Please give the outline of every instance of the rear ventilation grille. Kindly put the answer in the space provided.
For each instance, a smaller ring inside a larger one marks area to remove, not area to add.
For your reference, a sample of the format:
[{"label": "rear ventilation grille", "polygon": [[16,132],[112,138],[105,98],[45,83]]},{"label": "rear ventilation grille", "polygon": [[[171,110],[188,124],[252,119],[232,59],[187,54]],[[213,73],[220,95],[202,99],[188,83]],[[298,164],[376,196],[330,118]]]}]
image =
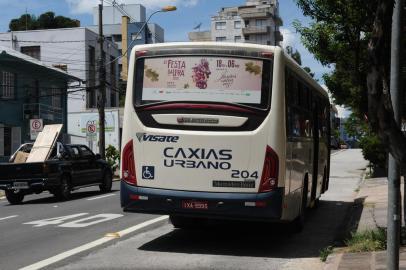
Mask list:
[{"label": "rear ventilation grille", "polygon": [[255,188],[255,181],[213,181],[213,187],[234,188]]}]

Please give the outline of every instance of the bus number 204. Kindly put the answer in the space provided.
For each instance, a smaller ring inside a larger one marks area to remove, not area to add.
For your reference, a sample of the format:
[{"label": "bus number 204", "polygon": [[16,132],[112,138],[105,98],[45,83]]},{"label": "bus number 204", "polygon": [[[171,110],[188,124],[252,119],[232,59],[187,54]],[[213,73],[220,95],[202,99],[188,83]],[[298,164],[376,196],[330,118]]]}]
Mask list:
[{"label": "bus number 204", "polygon": [[258,177],[258,172],[256,171],[251,173],[248,171],[242,170],[244,171],[236,170],[232,170],[231,177],[234,178],[241,178],[245,179],[250,178],[257,179]]}]

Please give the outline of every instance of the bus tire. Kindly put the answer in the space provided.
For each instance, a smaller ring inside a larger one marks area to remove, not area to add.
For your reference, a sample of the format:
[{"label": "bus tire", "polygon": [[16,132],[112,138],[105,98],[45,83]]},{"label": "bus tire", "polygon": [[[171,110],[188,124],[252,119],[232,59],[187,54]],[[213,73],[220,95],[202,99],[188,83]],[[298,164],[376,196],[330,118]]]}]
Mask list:
[{"label": "bus tire", "polygon": [[15,191],[17,190],[5,190],[5,194],[7,199],[9,203],[13,205],[20,204],[21,204],[24,198],[24,194],[20,191],[22,190]]},{"label": "bus tire", "polygon": [[295,219],[291,224],[291,232],[294,233],[298,233],[302,231],[304,227],[306,210],[307,208],[307,201],[308,185],[308,181],[307,176],[306,178],[303,185],[303,190],[302,194],[301,207],[300,211],[299,216],[295,218]]}]

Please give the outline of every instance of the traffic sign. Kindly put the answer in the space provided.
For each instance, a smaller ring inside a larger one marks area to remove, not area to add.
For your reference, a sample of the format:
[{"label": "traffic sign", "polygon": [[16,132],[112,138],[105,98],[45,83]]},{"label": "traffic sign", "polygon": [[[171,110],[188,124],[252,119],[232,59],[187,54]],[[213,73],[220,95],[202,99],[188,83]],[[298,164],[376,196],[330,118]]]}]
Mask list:
[{"label": "traffic sign", "polygon": [[40,132],[43,130],[43,120],[41,119],[30,119],[30,138],[31,140],[35,140]]},{"label": "traffic sign", "polygon": [[97,135],[97,130],[96,121],[88,121],[86,124],[86,137],[87,141],[96,141]]}]

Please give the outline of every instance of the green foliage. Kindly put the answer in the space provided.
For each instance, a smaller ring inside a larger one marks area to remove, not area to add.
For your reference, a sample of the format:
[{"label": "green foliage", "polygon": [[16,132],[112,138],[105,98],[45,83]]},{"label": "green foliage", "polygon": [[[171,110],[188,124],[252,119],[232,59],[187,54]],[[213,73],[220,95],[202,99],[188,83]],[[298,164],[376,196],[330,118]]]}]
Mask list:
[{"label": "green foliage", "polygon": [[41,14],[38,18],[34,15],[26,14],[21,15],[21,17],[12,19],[9,24],[9,30],[12,31],[35,30],[38,29],[50,29],[65,28],[76,27],[80,26],[80,22],[77,20],[62,16],[55,16],[55,12],[48,11],[48,12]]},{"label": "green foliage", "polygon": [[329,246],[321,250],[320,251],[320,259],[323,263],[324,262],[326,261],[328,256],[332,253],[333,253],[333,247],[331,246]]},{"label": "green foliage", "polygon": [[359,119],[362,117],[355,115],[357,114],[352,113],[348,118],[344,124],[344,128],[349,136],[358,138],[359,142],[359,145],[362,150],[363,155],[365,159],[370,161],[375,167],[386,168],[386,163],[387,155],[386,150],[384,146],[381,142],[376,134],[372,131],[370,127],[364,119]]},{"label": "green foliage", "polygon": [[362,152],[365,159],[370,161],[374,166],[374,167],[385,168],[387,167],[387,153],[385,147],[381,142],[377,135],[373,134],[369,135],[366,135],[361,138],[359,144],[362,149]]},{"label": "green foliage", "polygon": [[114,146],[110,145],[106,148],[106,160],[109,165],[112,169],[113,172],[118,168],[120,160],[120,152]]},{"label": "green foliage", "polygon": [[298,50],[293,51],[293,48],[291,46],[287,46],[285,49],[287,54],[291,56],[299,65],[302,65],[301,56],[299,52],[298,51]]},{"label": "green foliage", "polygon": [[352,233],[350,238],[345,241],[345,243],[348,247],[348,252],[367,252],[385,250],[386,248],[386,232],[383,228],[379,228],[375,230],[368,230],[361,232]]},{"label": "green foliage", "polygon": [[325,74],[323,77],[327,86],[331,92],[336,104],[349,106],[353,111],[363,114],[367,112],[367,88],[366,79],[369,65],[367,49],[370,35],[372,31],[374,16],[377,5],[377,0],[368,1],[368,5],[362,0],[296,0],[297,5],[302,9],[304,15],[310,18],[313,21],[308,25],[304,25],[298,21],[293,22],[294,27],[301,35],[301,39],[304,45],[315,57],[323,65],[329,65],[334,64],[335,70],[330,74]]}]

